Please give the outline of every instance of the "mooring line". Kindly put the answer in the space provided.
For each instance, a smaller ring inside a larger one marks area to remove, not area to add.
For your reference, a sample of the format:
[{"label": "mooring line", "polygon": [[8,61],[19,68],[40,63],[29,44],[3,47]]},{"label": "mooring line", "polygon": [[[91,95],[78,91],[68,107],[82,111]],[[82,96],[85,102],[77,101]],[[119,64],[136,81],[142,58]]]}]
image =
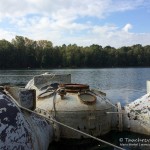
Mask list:
[{"label": "mooring line", "polygon": [[0,75],[0,77],[10,76],[11,77],[16,77],[21,76],[22,77],[31,76],[32,77],[36,75]]}]

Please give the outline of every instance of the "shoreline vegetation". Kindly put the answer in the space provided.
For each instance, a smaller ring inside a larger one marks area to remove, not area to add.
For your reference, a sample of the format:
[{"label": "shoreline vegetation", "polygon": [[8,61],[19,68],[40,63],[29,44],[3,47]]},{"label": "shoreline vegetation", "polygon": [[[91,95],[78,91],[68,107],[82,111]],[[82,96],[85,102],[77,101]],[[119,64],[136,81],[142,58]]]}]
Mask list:
[{"label": "shoreline vegetation", "polygon": [[110,46],[103,47],[99,45],[95,44],[88,46],[82,47],[84,46],[78,46],[75,44],[71,44],[67,45],[63,44],[62,46],[53,46],[53,42],[45,40],[35,41],[21,36],[17,36],[10,42],[4,39],[0,41],[0,69],[57,69],[76,69],[80,68],[84,69],[89,68],[115,68],[150,67],[150,45],[144,46],[138,44],[131,46],[124,46],[119,48],[115,48]]}]

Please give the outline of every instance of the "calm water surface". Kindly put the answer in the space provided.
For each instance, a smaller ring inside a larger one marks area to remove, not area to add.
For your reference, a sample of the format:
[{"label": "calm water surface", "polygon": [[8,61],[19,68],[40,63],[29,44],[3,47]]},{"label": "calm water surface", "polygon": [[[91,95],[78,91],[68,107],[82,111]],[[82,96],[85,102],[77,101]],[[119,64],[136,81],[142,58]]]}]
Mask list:
[{"label": "calm water surface", "polygon": [[[150,68],[118,68],[112,69],[62,69],[40,70],[0,70],[0,83],[1,85],[6,84],[25,85],[32,77],[31,75],[38,75],[46,72],[63,74],[71,74],[73,83],[79,83],[88,84],[93,88],[97,88],[105,92],[106,92],[108,98],[114,103],[120,101],[122,105],[124,105],[140,97],[145,94],[146,94],[146,81],[150,79]],[[116,142],[115,139],[119,139],[120,136],[127,137],[127,135],[133,137],[137,138],[142,135],[140,135],[127,133],[126,132],[120,135],[120,133],[112,133],[103,138],[106,138],[111,142],[113,142],[117,144],[118,140]],[[114,148],[104,147],[96,143],[91,144],[93,145],[88,144],[87,148],[85,145],[80,144],[76,146],[74,146],[76,150],[79,149],[95,150],[100,149],[112,149]],[[50,148],[50,149],[57,150],[62,148],[63,149],[67,149],[68,145],[60,148],[57,144],[55,145]],[[119,137],[114,138],[114,134]],[[30,76],[19,76],[21,75],[28,75]],[[128,147],[125,149],[133,149]],[[19,75],[17,76],[10,76],[12,75]],[[136,147],[135,149],[142,149]]]},{"label": "calm water surface", "polygon": [[[123,105],[134,100],[138,98],[146,93],[146,81],[150,79],[150,68],[129,68],[125,69],[117,68],[115,69],[62,69],[42,70],[0,70],[0,84],[19,84],[23,85],[27,83],[32,77],[33,76],[19,76],[22,75],[38,75],[47,72],[53,73],[58,74],[56,73],[63,74],[71,74],[72,76],[72,82],[74,83],[78,83],[89,84],[92,88],[97,88],[107,93],[107,97],[111,99],[114,103],[118,101],[120,101]],[[17,76],[8,76],[10,75],[19,75]]]}]

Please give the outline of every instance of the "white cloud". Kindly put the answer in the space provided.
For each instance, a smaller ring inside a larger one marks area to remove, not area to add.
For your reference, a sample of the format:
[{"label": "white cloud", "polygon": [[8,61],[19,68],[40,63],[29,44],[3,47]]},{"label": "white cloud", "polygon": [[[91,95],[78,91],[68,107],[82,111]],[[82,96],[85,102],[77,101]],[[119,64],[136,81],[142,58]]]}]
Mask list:
[{"label": "white cloud", "polygon": [[29,3],[26,2],[26,0],[19,1],[17,0],[1,0],[0,3],[0,17],[3,18],[7,17],[11,18],[21,16],[28,15],[26,14],[30,13],[34,12],[34,10]]},{"label": "white cloud", "polygon": [[3,21],[7,19],[10,22],[6,22],[12,27],[9,30],[0,26],[0,38],[9,40],[15,37],[15,34],[25,36],[31,38],[35,40],[44,39],[50,40],[56,45],[75,43],[79,45],[89,45],[94,43],[99,44],[103,46],[110,45],[117,47],[123,45],[128,44],[130,45],[136,42],[141,42],[146,43],[149,41],[143,38],[145,34],[145,36],[150,39],[150,35],[142,33],[137,34],[131,33],[130,30],[133,26],[129,23],[125,24],[122,30],[119,26],[111,24],[95,25],[88,19],[84,22],[78,21],[82,18],[90,17],[94,17],[98,19],[103,19],[112,13],[117,12],[129,10],[133,10],[144,5],[145,0],[100,0],[62,0],[20,0],[22,1],[14,0],[0,0],[0,21],[4,23]]},{"label": "white cloud", "polygon": [[146,5],[145,2],[145,0],[112,0],[111,3],[110,10],[108,11],[112,12],[116,12],[118,11],[121,12],[119,11],[133,10],[137,8],[138,7],[142,7],[140,6]]},{"label": "white cloud", "polygon": [[11,39],[15,37],[16,33],[14,32],[9,31],[2,29],[0,29],[0,39],[7,39],[9,41],[13,40]]},{"label": "white cloud", "polygon": [[2,16],[7,17],[5,16],[13,17],[24,16],[29,14],[34,13],[42,14],[50,16],[52,15],[56,17],[62,17],[62,18],[70,16],[70,17],[85,16],[90,16],[103,17],[111,12],[121,11],[130,10],[142,5],[143,5],[144,1],[145,0],[133,0],[135,1],[129,0],[93,0],[66,0],[54,0],[56,1],[50,0],[20,0],[22,1],[14,0],[1,0],[0,3],[0,16]]},{"label": "white cloud", "polygon": [[132,25],[129,23],[127,24],[123,27],[123,31],[128,32],[131,28],[132,30]]}]

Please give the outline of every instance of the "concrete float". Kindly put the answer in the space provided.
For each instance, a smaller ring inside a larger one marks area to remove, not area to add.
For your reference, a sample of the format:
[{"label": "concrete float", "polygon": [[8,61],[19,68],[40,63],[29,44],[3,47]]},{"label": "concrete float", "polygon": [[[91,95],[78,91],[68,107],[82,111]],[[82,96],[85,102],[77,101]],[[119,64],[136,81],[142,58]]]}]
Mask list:
[{"label": "concrete float", "polygon": [[[6,91],[9,90],[8,86],[5,90],[3,87],[0,87],[0,149],[5,150],[23,149],[24,150],[44,150],[48,149],[49,143],[54,139],[53,124],[51,124],[44,118],[33,112],[35,108],[35,90],[30,90],[15,88],[20,90],[16,91],[19,93],[15,95],[19,97],[15,99]],[[21,105],[24,107],[19,107]]]},{"label": "concrete float", "polygon": [[[60,75],[44,74],[42,75],[36,76],[27,84],[26,89],[35,89],[37,94],[36,99],[36,112],[41,113],[49,114],[55,117],[55,119],[71,127],[92,135],[95,136],[100,136],[105,134],[111,131],[111,119],[112,115],[106,115],[106,111],[113,111],[114,108],[106,97],[106,94],[98,90],[90,89],[88,85],[78,84],[71,84],[71,75]],[[77,139],[86,138],[86,137],[72,130],[68,130],[67,128],[60,126],[60,137],[62,138]]]}]

